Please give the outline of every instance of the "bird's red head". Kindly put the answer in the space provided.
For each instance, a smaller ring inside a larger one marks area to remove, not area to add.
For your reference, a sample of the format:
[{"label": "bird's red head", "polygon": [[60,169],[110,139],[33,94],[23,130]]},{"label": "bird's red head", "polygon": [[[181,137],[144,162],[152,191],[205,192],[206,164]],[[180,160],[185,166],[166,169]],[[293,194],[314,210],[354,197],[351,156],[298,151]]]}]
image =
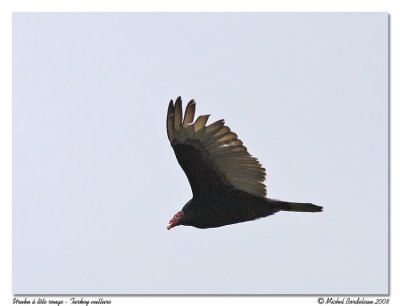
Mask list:
[{"label": "bird's red head", "polygon": [[180,222],[183,216],[183,212],[182,211],[178,211],[180,212],[177,212],[169,222],[168,226],[167,224],[167,229],[169,230],[174,227],[180,224]]}]

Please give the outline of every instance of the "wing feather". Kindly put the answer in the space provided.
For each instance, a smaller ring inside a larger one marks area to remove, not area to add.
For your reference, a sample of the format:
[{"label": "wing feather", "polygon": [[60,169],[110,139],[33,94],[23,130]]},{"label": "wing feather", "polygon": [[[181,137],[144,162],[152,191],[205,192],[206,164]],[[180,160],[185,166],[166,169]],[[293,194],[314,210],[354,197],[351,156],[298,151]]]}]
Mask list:
[{"label": "wing feather", "polygon": [[210,189],[216,188],[216,189],[233,187],[256,196],[262,197],[266,197],[266,187],[264,183],[266,174],[264,169],[256,158],[250,155],[236,133],[232,132],[230,128],[226,126],[224,120],[219,120],[206,126],[209,115],[203,115],[198,117],[194,123],[196,105],[194,100],[189,101],[182,119],[182,102],[181,97],[178,97],[175,103],[171,100],[168,108],[167,121],[167,132],[169,140],[175,152],[177,159],[187,176],[192,188],[193,194],[207,193]]},{"label": "wing feather", "polygon": [[171,143],[174,137],[173,135],[174,133],[174,115],[175,111],[174,109],[173,100],[171,100],[169,104],[167,118],[167,129],[168,139],[169,139]]},{"label": "wing feather", "polygon": [[213,136],[218,130],[224,126],[224,120],[222,119],[213,123],[206,127],[206,134],[209,134],[209,136]]},{"label": "wing feather", "polygon": [[197,118],[193,126],[194,130],[195,133],[199,131],[203,128],[204,128],[207,122],[209,115],[202,115]]},{"label": "wing feather", "polygon": [[191,123],[193,122],[195,114],[195,107],[196,109],[195,101],[192,99],[188,104],[186,108],[184,118],[183,125],[186,126]]},{"label": "wing feather", "polygon": [[174,124],[174,128],[177,132],[178,131],[181,129],[182,123],[182,102],[181,97],[178,97],[177,101],[176,99],[175,108]]}]

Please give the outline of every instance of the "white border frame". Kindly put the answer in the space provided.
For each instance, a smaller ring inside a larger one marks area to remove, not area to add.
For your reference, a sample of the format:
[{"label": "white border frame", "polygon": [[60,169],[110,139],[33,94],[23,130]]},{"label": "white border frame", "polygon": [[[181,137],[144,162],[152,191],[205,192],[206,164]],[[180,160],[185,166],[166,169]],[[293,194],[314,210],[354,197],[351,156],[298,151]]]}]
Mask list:
[{"label": "white border frame", "polygon": [[[12,89],[12,12],[18,12],[27,11],[31,12],[52,11],[56,12],[67,11],[73,12],[84,11],[96,12],[123,11],[201,11],[208,12],[215,11],[240,12],[244,11],[295,12],[388,12],[390,16],[390,84],[397,84],[390,87],[390,171],[390,212],[391,216],[399,216],[399,189],[395,187],[399,181],[399,139],[398,132],[400,127],[399,112],[399,73],[400,35],[399,30],[400,20],[400,5],[398,0],[338,0],[334,1],[306,0],[301,1],[297,0],[264,1],[250,0],[243,1],[235,0],[200,0],[196,1],[182,0],[145,0],[141,1],[133,0],[129,1],[119,0],[110,1],[100,0],[13,0],[2,0],[0,4],[0,98],[0,241],[1,245],[0,260],[0,305],[12,305],[14,296],[12,294],[12,258],[11,219],[12,209],[11,204],[12,150],[11,107]],[[316,297],[193,297],[121,296],[103,297],[112,300],[112,305],[130,305],[135,302],[141,305],[159,305],[172,304],[177,306],[184,305],[202,305],[206,303],[221,305],[238,305],[247,304],[265,306],[267,302],[276,305],[286,305],[290,303],[298,305],[318,305]],[[393,271],[399,271],[398,264],[399,253],[398,240],[393,239],[400,228],[396,218],[390,217],[391,242],[390,251],[390,304],[399,302],[398,281],[398,275]]]}]

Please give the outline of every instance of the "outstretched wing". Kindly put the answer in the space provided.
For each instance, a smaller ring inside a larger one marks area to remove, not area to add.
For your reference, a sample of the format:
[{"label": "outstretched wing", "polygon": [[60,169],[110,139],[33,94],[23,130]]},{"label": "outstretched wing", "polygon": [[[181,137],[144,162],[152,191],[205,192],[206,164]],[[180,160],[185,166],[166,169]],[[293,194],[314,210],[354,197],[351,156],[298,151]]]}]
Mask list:
[{"label": "outstretched wing", "polygon": [[168,108],[167,121],[167,132],[170,143],[173,148],[178,161],[185,173],[190,183],[192,189],[193,195],[201,196],[205,193],[221,191],[221,188],[226,188],[233,187],[256,196],[262,197],[266,197],[266,188],[264,184],[265,176],[265,170],[258,161],[247,152],[247,148],[243,145],[242,141],[237,138],[237,134],[233,133],[230,128],[224,125],[224,120],[220,120],[206,126],[209,115],[200,116],[193,122],[195,114],[195,103],[192,99],[188,104],[184,116],[182,116],[182,102],[181,97],[178,97],[175,103],[171,100]]}]

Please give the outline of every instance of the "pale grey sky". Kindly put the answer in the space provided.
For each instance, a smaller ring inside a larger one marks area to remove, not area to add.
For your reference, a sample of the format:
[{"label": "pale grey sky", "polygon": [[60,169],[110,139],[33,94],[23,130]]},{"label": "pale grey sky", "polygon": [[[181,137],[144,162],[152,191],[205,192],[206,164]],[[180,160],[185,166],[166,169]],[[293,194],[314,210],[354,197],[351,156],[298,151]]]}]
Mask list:
[{"label": "pale grey sky", "polygon": [[[384,13],[291,14],[109,13],[105,14],[71,13],[14,13],[13,18],[13,293],[21,294],[287,294],[386,294],[388,290],[388,16]],[[211,114],[210,122],[223,118],[267,170],[268,197],[324,205],[324,212],[316,214],[282,212],[260,220],[207,230],[181,226],[167,232],[166,223],[191,197],[190,187],[166,137],[165,118],[169,99],[179,96],[186,102],[195,97],[199,114]]]}]

